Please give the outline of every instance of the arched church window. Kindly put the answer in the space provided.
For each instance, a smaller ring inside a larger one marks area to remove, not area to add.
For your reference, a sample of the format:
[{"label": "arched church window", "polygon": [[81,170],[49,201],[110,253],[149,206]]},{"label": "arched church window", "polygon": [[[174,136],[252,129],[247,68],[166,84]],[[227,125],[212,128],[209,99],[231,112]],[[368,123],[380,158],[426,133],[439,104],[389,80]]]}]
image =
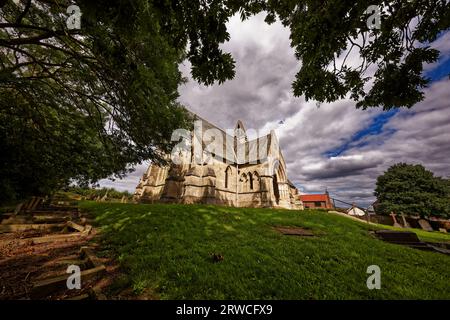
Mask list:
[{"label": "arched church window", "polygon": [[239,180],[240,184],[240,188],[241,192],[245,192],[248,191],[248,184],[247,186],[248,181],[248,177],[246,173],[243,173],[240,178]]},{"label": "arched church window", "polygon": [[231,170],[232,169],[228,166],[225,171],[225,188],[227,189],[229,186],[229,181]]},{"label": "arched church window", "polygon": [[273,177],[272,182],[273,180],[273,188],[276,204],[279,204],[280,196],[278,184],[278,179],[276,174],[274,174]]},{"label": "arched church window", "polygon": [[254,171],[253,176],[253,181],[254,179],[253,185],[255,190],[259,191],[260,189],[260,178],[258,172]]}]

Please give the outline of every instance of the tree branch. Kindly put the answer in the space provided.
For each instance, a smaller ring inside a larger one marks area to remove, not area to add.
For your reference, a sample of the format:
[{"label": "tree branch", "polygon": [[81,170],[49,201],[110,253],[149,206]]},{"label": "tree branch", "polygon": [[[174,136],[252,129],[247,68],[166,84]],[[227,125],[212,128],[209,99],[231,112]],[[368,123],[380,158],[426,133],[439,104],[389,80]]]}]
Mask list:
[{"label": "tree branch", "polygon": [[28,12],[31,6],[31,0],[27,0],[27,2],[23,12],[20,14],[16,21],[16,24],[20,24],[22,20]]}]

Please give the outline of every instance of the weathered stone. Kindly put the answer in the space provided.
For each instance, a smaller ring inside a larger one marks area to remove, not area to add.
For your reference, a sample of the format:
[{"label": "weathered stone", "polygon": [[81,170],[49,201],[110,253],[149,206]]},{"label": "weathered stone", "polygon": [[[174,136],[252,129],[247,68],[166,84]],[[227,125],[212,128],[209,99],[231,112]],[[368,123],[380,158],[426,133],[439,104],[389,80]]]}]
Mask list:
[{"label": "weathered stone", "polygon": [[100,200],[100,202],[103,202],[107,200],[108,195],[108,191],[107,190],[105,194]]},{"label": "weathered stone", "polygon": [[34,244],[46,243],[51,242],[64,241],[68,241],[78,239],[83,236],[85,236],[81,233],[77,232],[77,233],[64,234],[60,234],[56,235],[39,237],[28,239],[23,239],[26,241],[30,241]]},{"label": "weathered stone", "polygon": [[26,224],[31,223],[33,222],[31,217],[29,216],[13,216],[15,215],[8,217],[10,218],[3,219],[1,224],[3,225],[22,224]]},{"label": "weathered stone", "polygon": [[69,221],[65,224],[69,227],[80,232],[83,232],[85,229],[85,227],[77,224],[72,221]]},{"label": "weathered stone", "polygon": [[396,219],[396,215],[393,213],[391,213],[390,216],[391,216],[393,221],[393,225],[394,227],[398,227],[400,228],[403,226],[399,224]]},{"label": "weathered stone", "polygon": [[434,249],[422,241],[421,242],[416,233],[407,231],[407,232],[402,231],[384,230],[375,231],[376,236],[382,240],[388,242],[395,244],[405,245],[413,248],[430,251]]},{"label": "weathered stone", "polygon": [[304,228],[298,227],[274,227],[274,229],[285,235],[307,236],[314,236],[313,232],[310,230]]},{"label": "weathered stone", "polygon": [[5,233],[22,231],[33,230],[47,230],[45,231],[62,229],[65,225],[66,224],[8,224],[4,225],[0,225],[0,233]]},{"label": "weathered stone", "polygon": [[404,214],[402,212],[401,217],[402,217],[403,225],[405,228],[409,228],[411,227],[409,223],[407,222]]},{"label": "weathered stone", "polygon": [[15,208],[13,215],[17,215],[22,209],[22,208],[24,205],[23,201],[22,203],[19,203]]},{"label": "weathered stone", "polygon": [[433,229],[427,220],[423,219],[420,219],[418,222],[420,226],[423,230],[429,231],[433,231]]},{"label": "weathered stone", "polygon": [[32,220],[35,223],[56,223],[60,222],[61,223],[69,220],[73,217],[67,215],[63,216],[64,215],[54,214],[49,214],[47,215],[33,215]]},{"label": "weathered stone", "polygon": [[[274,131],[266,136],[249,141],[244,126],[240,120],[237,124],[233,136],[200,118],[203,131],[214,130],[221,138],[223,144],[217,146],[213,153],[203,148],[203,160],[195,159],[195,152],[187,152],[183,153],[185,161],[180,164],[174,164],[164,167],[150,165],[137,186],[134,197],[137,201],[150,203],[157,202],[183,203],[187,204],[196,203],[215,204],[240,207],[276,207],[292,209],[302,209],[302,205],[298,200],[298,191],[292,183],[288,180],[286,172],[286,165]],[[203,142],[199,141],[195,133],[192,145],[201,146]]]},{"label": "weathered stone", "polygon": [[86,225],[83,231],[82,232],[83,235],[89,235],[92,230],[92,226],[90,225]]},{"label": "weathered stone", "polygon": [[31,209],[31,208],[35,201],[36,197],[31,197],[29,200],[24,203],[23,208],[24,210],[28,210]]}]

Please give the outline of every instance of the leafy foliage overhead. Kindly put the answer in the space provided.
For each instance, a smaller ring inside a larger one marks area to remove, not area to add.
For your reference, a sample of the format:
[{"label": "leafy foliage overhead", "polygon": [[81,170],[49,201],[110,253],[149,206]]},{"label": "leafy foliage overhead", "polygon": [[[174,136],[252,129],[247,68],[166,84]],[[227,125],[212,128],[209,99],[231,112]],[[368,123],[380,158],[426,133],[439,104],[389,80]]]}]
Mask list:
[{"label": "leafy foliage overhead", "polygon": [[378,202],[377,210],[385,214],[389,214],[392,212],[412,215],[450,217],[450,181],[439,177],[435,177],[432,172],[427,170],[421,165],[413,165],[404,163],[400,163],[392,166],[382,175],[378,177],[375,192]]},{"label": "leafy foliage overhead", "polygon": [[[265,20],[272,23],[278,15],[284,25],[291,29],[291,42],[296,51],[296,56],[303,62],[293,84],[294,93],[298,96],[303,94],[308,98],[329,102],[345,97],[348,93],[357,102],[357,106],[365,108],[381,106],[385,109],[405,106],[410,107],[423,98],[422,88],[430,81],[422,75],[423,64],[436,61],[440,52],[430,48],[429,43],[435,40],[442,32],[450,27],[450,7],[448,1],[444,0],[344,1],[340,0],[320,1],[309,0],[303,1],[283,1],[270,0],[266,3],[269,14]],[[380,9],[380,28],[369,29],[367,22],[374,12],[366,11],[373,4]],[[346,59],[354,52],[359,59],[358,64],[353,64]],[[375,70],[374,77],[369,77],[369,70]],[[368,85],[373,80],[372,88]]]},{"label": "leafy foliage overhead", "polygon": [[[449,27],[449,4],[443,0],[380,1],[246,0],[100,0],[96,1],[86,0],[0,0],[0,122],[2,138],[0,147],[9,151],[1,155],[1,193],[10,194],[45,193],[74,179],[88,183],[113,174],[120,177],[127,173],[130,167],[144,160],[163,161],[163,154],[171,149],[170,137],[173,129],[189,126],[190,121],[183,107],[177,103],[178,87],[184,80],[177,66],[186,59],[190,61],[193,78],[207,85],[233,79],[235,63],[231,55],[221,49],[221,44],[229,40],[226,24],[231,16],[238,14],[244,19],[263,11],[267,13],[266,22],[271,23],[278,19],[291,30],[291,43],[301,64],[293,84],[294,94],[319,101],[334,101],[350,94],[360,107],[381,106],[386,109],[403,106],[410,107],[423,98],[422,90],[429,80],[422,76],[423,63],[437,61],[439,53],[428,45]],[[380,29],[369,29],[366,23],[369,13],[364,13],[369,5],[379,5],[383,10]],[[73,4],[78,5],[82,12],[80,29],[69,29],[66,23],[70,14],[66,9]],[[355,66],[341,61],[350,51],[354,49],[362,64]],[[376,71],[373,77],[367,77],[372,65]]]},{"label": "leafy foliage overhead", "polygon": [[0,9],[0,106],[1,148],[8,151],[1,154],[1,175],[0,199],[20,198],[32,194],[45,194],[74,180],[86,184],[114,174],[119,177],[127,173],[132,165],[147,159],[162,161],[162,155],[171,148],[170,137],[174,129],[188,126],[188,118],[184,109],[176,102],[178,85],[183,81],[177,66],[184,56],[184,49],[174,46],[165,34],[161,33],[159,20],[155,19],[158,11],[149,7],[148,1],[77,1],[82,13],[81,30],[70,30],[66,26],[68,1],[22,1],[16,6],[11,0]]},{"label": "leafy foliage overhead", "polygon": [[[302,63],[292,85],[294,94],[322,102],[331,102],[349,96],[356,101],[359,108],[380,107],[386,110],[399,107],[410,107],[423,99],[423,90],[431,80],[423,75],[423,64],[438,61],[440,52],[429,45],[450,28],[450,3],[445,0],[398,0],[352,1],[332,0],[326,1],[300,0],[213,0],[211,1],[183,1],[159,2],[166,4],[165,11],[171,13],[166,16],[165,29],[176,38],[177,43],[185,43],[187,33],[189,41],[188,58],[192,64],[192,76],[204,84],[210,84],[215,80],[223,81],[234,76],[234,63],[231,56],[219,50],[219,44],[229,39],[225,24],[232,15],[239,13],[243,21],[256,13],[267,12],[266,22],[270,24],[279,19],[283,25],[290,29],[291,46],[295,49],[295,55]],[[371,28],[370,22],[374,14],[368,7],[375,7],[379,9],[380,28]]]}]

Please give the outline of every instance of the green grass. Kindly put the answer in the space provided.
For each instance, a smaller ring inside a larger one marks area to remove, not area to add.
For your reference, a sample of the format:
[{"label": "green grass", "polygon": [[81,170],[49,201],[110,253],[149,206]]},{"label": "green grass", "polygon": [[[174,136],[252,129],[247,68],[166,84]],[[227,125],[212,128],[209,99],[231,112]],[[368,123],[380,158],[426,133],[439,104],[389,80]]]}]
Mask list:
[{"label": "green grass", "polygon": [[[332,214],[310,210],[306,211],[297,211],[194,205],[168,205],[102,204],[91,202],[81,202],[80,207],[96,215],[96,222],[102,228],[104,254],[113,254],[120,263],[128,279],[120,279],[124,283],[131,286],[136,293],[145,292],[162,299],[450,299],[450,257],[442,254],[421,251],[383,242],[372,237],[368,232],[375,227]],[[282,235],[272,229],[276,226],[298,226],[309,228],[318,236],[311,238]],[[374,264],[381,267],[381,290],[367,290],[367,266]],[[449,242],[450,236],[419,231],[419,237]],[[222,254],[224,258],[222,262],[214,262],[210,253]]]}]

